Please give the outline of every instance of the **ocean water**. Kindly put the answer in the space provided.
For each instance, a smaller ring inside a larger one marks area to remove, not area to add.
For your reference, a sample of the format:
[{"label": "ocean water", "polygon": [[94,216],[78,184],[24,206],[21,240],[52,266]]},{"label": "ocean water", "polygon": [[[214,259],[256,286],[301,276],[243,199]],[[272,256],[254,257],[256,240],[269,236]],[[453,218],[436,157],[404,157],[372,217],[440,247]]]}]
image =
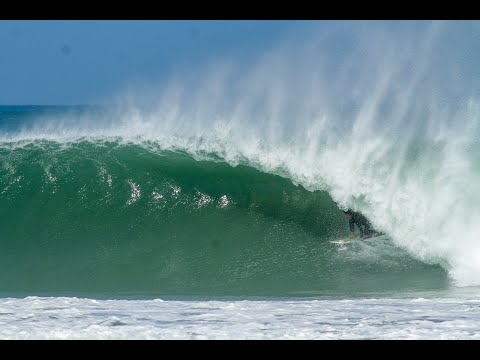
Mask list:
[{"label": "ocean water", "polygon": [[[208,73],[193,86],[188,81],[169,83],[160,95],[147,101],[143,93],[109,106],[0,106],[0,339],[88,339],[92,338],[177,339],[478,339],[480,324],[480,243],[478,239],[480,212],[480,103],[475,96],[477,88],[472,71],[477,60],[467,40],[464,47],[453,41],[467,30],[474,39],[477,32],[475,23],[433,23],[406,23],[412,32],[400,35],[393,28],[385,39],[376,27],[385,27],[384,22],[358,30],[354,24],[306,46],[295,44],[275,49],[245,69],[225,66]],[[384,237],[339,247],[328,241],[349,236],[348,224],[341,210],[347,207],[364,213]],[[349,60],[339,65],[324,54],[341,52]],[[357,35],[355,44],[341,47],[338,37]],[[445,52],[455,44],[456,53]]]},{"label": "ocean water", "polygon": [[[455,268],[454,257],[439,257],[420,236],[417,241],[424,246],[423,253],[416,253],[398,239],[394,222],[391,233],[380,222],[374,226],[387,233],[378,238],[343,246],[333,245],[328,241],[349,236],[349,227],[338,204],[326,189],[311,189],[289,179],[287,171],[262,171],[260,166],[243,158],[233,164],[214,151],[191,151],[140,138],[69,136],[39,133],[32,125],[43,126],[44,115],[63,118],[67,113],[90,112],[88,108],[42,107],[2,107],[0,112],[4,134],[0,149],[1,264],[4,270],[0,275],[0,337],[6,339],[393,339],[478,339],[480,308],[476,284],[462,287],[461,263]],[[418,222],[403,225],[399,233]],[[93,114],[108,115],[97,109]]]}]

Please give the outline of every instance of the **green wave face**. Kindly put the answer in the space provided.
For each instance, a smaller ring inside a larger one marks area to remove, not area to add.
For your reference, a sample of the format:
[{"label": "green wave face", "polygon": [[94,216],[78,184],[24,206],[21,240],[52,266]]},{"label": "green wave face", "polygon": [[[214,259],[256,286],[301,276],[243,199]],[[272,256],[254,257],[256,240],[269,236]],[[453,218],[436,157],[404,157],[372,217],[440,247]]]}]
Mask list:
[{"label": "green wave face", "polygon": [[439,289],[448,285],[447,275],[440,267],[415,260],[387,241],[376,245],[356,244],[341,249],[327,241],[348,235],[348,225],[337,205],[326,192],[306,190],[279,176],[264,173],[246,165],[231,166],[217,159],[197,160],[181,152],[149,150],[142,146],[105,142],[80,141],[66,145],[55,142],[39,141],[26,145],[11,144],[0,149],[0,260],[3,269],[0,273],[0,292],[11,293],[137,295],[203,295],[226,296],[255,295],[262,296],[345,295]]}]

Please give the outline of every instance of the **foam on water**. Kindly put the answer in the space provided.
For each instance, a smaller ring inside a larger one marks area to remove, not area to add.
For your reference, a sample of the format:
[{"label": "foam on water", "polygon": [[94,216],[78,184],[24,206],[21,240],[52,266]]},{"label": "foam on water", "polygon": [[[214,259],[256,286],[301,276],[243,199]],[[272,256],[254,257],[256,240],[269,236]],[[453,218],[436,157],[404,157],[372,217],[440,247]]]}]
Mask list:
[{"label": "foam on water", "polygon": [[472,298],[384,298],[333,300],[258,301],[253,300],[231,301],[211,300],[207,301],[129,300],[99,300],[76,298],[54,298],[28,297],[22,299],[6,298],[0,299],[0,339],[287,339],[480,339],[480,300]]}]

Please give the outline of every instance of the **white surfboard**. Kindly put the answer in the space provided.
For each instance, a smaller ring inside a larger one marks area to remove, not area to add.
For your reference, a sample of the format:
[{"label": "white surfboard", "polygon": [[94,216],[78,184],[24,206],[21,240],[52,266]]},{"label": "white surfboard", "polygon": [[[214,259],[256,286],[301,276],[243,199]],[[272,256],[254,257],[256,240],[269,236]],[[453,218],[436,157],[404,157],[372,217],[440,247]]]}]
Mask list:
[{"label": "white surfboard", "polygon": [[336,240],[330,241],[330,243],[344,245],[342,244],[347,244],[352,243],[360,240],[358,239],[339,239],[341,240]]},{"label": "white surfboard", "polygon": [[359,241],[363,241],[369,239],[373,239],[380,236],[385,235],[382,233],[373,233],[373,234],[367,237],[362,238],[364,239],[356,238],[353,239],[349,238],[337,240],[334,240],[330,241],[330,243],[342,245],[347,244],[353,243]]}]

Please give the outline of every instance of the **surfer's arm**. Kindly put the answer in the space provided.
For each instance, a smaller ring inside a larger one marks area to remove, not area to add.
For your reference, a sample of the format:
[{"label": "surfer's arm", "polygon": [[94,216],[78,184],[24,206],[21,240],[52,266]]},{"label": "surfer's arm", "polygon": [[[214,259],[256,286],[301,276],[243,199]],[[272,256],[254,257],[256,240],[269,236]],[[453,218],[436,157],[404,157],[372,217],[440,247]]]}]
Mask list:
[{"label": "surfer's arm", "polygon": [[350,230],[351,234],[350,236],[352,239],[355,238],[354,226],[354,222],[353,221],[349,221]]},{"label": "surfer's arm", "polygon": [[358,226],[360,234],[360,239],[363,239],[364,232],[363,230],[363,226]]}]

